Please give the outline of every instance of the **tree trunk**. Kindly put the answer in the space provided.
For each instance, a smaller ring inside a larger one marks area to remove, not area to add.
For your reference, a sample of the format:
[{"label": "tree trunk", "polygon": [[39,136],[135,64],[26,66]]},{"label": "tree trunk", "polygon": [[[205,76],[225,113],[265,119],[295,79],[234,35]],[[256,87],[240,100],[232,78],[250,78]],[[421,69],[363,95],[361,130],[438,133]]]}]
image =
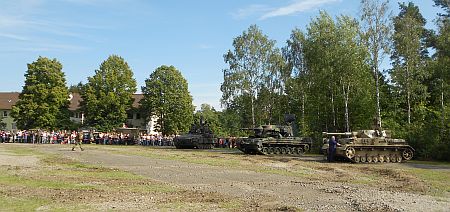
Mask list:
[{"label": "tree trunk", "polygon": [[441,80],[441,131],[440,129],[441,133],[441,142],[444,142],[444,136],[445,124],[444,126],[445,120],[445,116],[444,99],[444,88],[443,77]]},{"label": "tree trunk", "polygon": [[346,89],[344,85],[342,86],[343,90],[344,97],[345,109],[345,118],[346,132],[348,132],[350,131],[349,124],[349,112],[348,107],[349,95],[349,91],[350,87],[348,84]]},{"label": "tree trunk", "polygon": [[331,95],[331,102],[332,112],[332,116],[333,130],[336,130],[336,116],[335,112],[336,114],[334,103],[334,93],[332,89],[330,87]]},{"label": "tree trunk", "polygon": [[305,125],[304,127],[305,123],[305,95],[303,92],[302,99],[302,120],[301,118],[302,126],[302,130],[303,128],[302,132],[304,135],[305,131]]},{"label": "tree trunk", "polygon": [[375,74],[376,88],[376,96],[377,116],[376,114],[377,123],[378,127],[382,127],[381,113],[380,102],[380,96],[379,85],[379,81],[378,70],[377,65],[375,65],[374,76]]},{"label": "tree trunk", "polygon": [[409,71],[408,62],[406,65],[406,84],[407,98],[408,114],[408,124],[411,124],[411,110],[410,93],[409,75]]},{"label": "tree trunk", "polygon": [[252,121],[252,127],[255,127],[255,119],[254,106],[254,102],[253,93],[252,91],[251,98],[251,105]]}]

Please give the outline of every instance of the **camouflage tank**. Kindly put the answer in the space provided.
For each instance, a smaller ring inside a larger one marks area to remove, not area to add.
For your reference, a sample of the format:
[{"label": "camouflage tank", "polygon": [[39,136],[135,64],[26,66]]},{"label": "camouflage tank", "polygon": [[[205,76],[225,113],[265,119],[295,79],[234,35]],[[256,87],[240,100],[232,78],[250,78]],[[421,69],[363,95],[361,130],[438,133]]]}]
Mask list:
[{"label": "camouflage tank", "polygon": [[247,137],[237,139],[237,146],[240,150],[246,154],[259,154],[266,155],[270,154],[287,155],[301,155],[305,152],[309,151],[312,145],[312,139],[307,137],[304,138],[300,137],[294,137],[292,128],[291,123],[293,122],[292,118],[291,120],[284,118],[289,125],[264,125],[254,128],[246,128],[243,130],[250,130],[254,132],[254,135]]},{"label": "camouflage tank", "polygon": [[176,137],[174,139],[174,144],[177,149],[209,149],[213,148],[214,144],[214,136],[207,123],[202,120],[201,118],[199,124],[193,124],[188,134],[184,134]]},{"label": "camouflage tank", "polygon": [[390,131],[382,130],[361,130],[356,132],[334,133],[323,132],[323,137],[324,135],[322,151],[327,158],[328,150],[328,138],[335,135],[337,141],[336,154],[336,159],[342,159],[357,163],[387,163],[392,162],[392,163],[412,160],[415,151],[412,147],[408,145],[404,139],[395,139],[391,138]]}]

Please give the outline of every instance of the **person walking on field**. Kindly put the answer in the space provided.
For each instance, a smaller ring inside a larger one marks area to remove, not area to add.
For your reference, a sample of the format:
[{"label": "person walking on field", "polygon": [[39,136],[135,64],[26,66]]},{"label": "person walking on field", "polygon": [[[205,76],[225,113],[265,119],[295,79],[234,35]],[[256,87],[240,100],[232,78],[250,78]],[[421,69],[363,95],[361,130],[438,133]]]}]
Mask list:
[{"label": "person walking on field", "polygon": [[81,143],[82,145],[83,137],[83,133],[82,131],[78,131],[77,137],[76,137],[74,145],[72,148],[72,151],[75,151],[76,146],[79,145],[81,151],[85,150],[83,149]]}]

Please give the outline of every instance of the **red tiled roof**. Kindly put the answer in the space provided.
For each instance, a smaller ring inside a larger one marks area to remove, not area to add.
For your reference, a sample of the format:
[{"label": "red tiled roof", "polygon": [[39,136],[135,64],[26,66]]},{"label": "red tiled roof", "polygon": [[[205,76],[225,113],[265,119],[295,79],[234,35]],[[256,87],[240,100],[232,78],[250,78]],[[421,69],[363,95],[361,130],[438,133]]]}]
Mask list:
[{"label": "red tiled roof", "polygon": [[[9,110],[13,108],[11,107],[16,104],[16,103],[19,99],[19,94],[21,93],[15,92],[0,92],[0,109],[5,109]],[[70,101],[69,110],[73,110],[72,111],[76,110],[80,108],[80,103],[82,99],[79,93],[71,93],[72,97]],[[143,94],[133,94],[134,101],[132,105],[133,108],[137,108],[140,106],[139,101],[144,97]]]},{"label": "red tiled roof", "polygon": [[19,98],[19,93],[17,92],[0,92],[0,109],[12,109],[12,106],[15,105]]},{"label": "red tiled roof", "polygon": [[80,108],[81,96],[79,93],[72,93],[68,95],[71,95],[69,107],[69,110],[73,111],[78,109]]},{"label": "red tiled roof", "polygon": [[142,94],[133,94],[134,101],[132,105],[133,108],[139,108],[140,106],[140,105],[139,101],[144,98],[144,95]]}]

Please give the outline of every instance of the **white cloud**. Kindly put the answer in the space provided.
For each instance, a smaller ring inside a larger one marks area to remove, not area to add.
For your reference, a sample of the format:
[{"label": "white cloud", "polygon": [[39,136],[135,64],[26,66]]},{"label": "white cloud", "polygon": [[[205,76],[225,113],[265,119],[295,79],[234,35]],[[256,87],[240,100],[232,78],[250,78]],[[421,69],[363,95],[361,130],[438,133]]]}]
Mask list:
[{"label": "white cloud", "polygon": [[300,12],[307,11],[322,6],[322,5],[336,2],[341,0],[297,0],[295,1],[289,5],[274,9],[266,13],[260,17],[260,20],[262,20],[274,17],[290,15]]},{"label": "white cloud", "polygon": [[8,38],[10,39],[22,41],[28,41],[29,39],[23,36],[12,34],[4,33],[0,33],[0,37]]},{"label": "white cloud", "polygon": [[256,15],[267,12],[271,10],[271,8],[265,5],[255,4],[253,5],[251,5],[245,8],[242,8],[235,12],[231,14],[234,19],[240,20],[246,18],[250,16]]}]

